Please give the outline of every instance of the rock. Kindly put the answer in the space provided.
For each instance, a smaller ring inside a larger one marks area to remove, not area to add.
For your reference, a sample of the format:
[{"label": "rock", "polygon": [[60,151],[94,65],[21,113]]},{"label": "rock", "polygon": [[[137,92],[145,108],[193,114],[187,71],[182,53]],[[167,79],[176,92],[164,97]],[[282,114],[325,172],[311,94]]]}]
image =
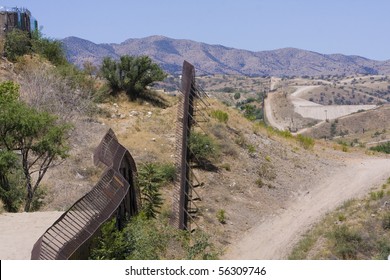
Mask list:
[{"label": "rock", "polygon": [[135,110],[129,112],[129,116],[138,116],[139,114],[139,112],[137,111],[133,111]]},{"label": "rock", "polygon": [[85,177],[80,174],[81,173],[76,172],[75,178],[81,180],[85,178]]}]

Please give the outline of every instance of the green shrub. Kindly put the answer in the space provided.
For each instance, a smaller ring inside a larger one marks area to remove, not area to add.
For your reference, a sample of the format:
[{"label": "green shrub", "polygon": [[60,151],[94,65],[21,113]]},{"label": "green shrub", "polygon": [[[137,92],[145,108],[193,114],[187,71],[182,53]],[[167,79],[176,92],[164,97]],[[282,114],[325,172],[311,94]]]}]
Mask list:
[{"label": "green shrub", "polygon": [[44,38],[41,33],[38,31],[32,34],[31,43],[31,48],[32,52],[40,55],[45,58],[53,64],[57,66],[67,64],[67,60],[66,59],[65,54],[62,43],[60,41],[47,38]]},{"label": "green shrub", "polygon": [[138,56],[140,57],[125,55],[120,57],[120,61],[115,61],[109,57],[105,57],[102,62],[101,71],[102,75],[107,81],[112,90],[112,93],[115,95],[121,90],[125,91],[129,98],[133,100],[137,99],[142,94],[146,92],[146,87],[151,84],[157,81],[161,81],[165,79],[166,75],[159,65],[153,62],[151,58],[147,56]]},{"label": "green shrub", "polygon": [[382,219],[382,228],[386,230],[389,230],[390,228],[390,213],[386,213]]},{"label": "green shrub", "polygon": [[[154,260],[171,258],[184,259],[215,259],[217,255],[209,238],[203,231],[197,230],[194,234],[173,228],[161,220],[148,219],[142,214],[131,218],[123,230],[116,229],[115,218],[105,223],[101,228],[100,234],[92,240],[91,248],[90,259],[109,260]],[[167,252],[175,254],[172,256],[171,254],[167,255]]]},{"label": "green shrub", "polygon": [[155,218],[159,211],[163,202],[160,191],[161,186],[165,180],[165,174],[162,174],[158,167],[155,163],[145,163],[139,168],[138,173],[138,183],[141,190],[142,206],[142,210],[145,215],[147,219]]},{"label": "green shrub", "polygon": [[263,112],[261,108],[257,108],[255,105],[249,104],[245,104],[242,108],[243,111],[244,109],[244,117],[252,121],[259,120],[263,119]]},{"label": "green shrub", "polygon": [[383,197],[385,193],[383,189],[382,190],[375,192],[376,191],[370,192],[370,196],[371,200],[378,200],[382,198],[383,198]]},{"label": "green shrub", "polygon": [[226,217],[225,215],[226,213],[224,209],[219,209],[217,212],[216,216],[218,221],[222,224],[225,224],[226,222]]},{"label": "green shrub", "polygon": [[338,220],[341,222],[345,221],[346,220],[346,216],[344,214],[340,213],[338,216]]},{"label": "green shrub", "polygon": [[248,144],[247,147],[249,153],[251,154],[256,153],[256,147],[254,145],[250,144]]},{"label": "green shrub", "polygon": [[332,233],[331,232],[331,236],[335,242],[335,251],[336,255],[345,260],[348,259],[356,259],[358,252],[360,246],[362,241],[362,238],[358,232],[350,229],[345,225],[341,225],[343,226],[336,227]]},{"label": "green shrub", "polygon": [[123,260],[127,259],[138,260],[155,260],[163,258],[164,253],[167,248],[169,239],[172,235],[171,231],[159,226],[157,221],[148,219],[142,214],[132,218],[123,230],[116,229],[115,218],[106,223],[102,226],[100,236],[96,238],[92,241],[92,247],[90,255],[90,259],[110,260]]},{"label": "green shrub", "polygon": [[219,110],[215,110],[211,112],[211,116],[216,119],[220,122],[225,123],[227,123],[229,117],[227,113],[223,111]]},{"label": "green shrub", "polygon": [[378,241],[377,247],[379,252],[379,259],[384,260],[388,260],[388,256],[390,255],[390,244],[389,240],[386,240],[386,238],[382,238],[384,239]]},{"label": "green shrub", "polygon": [[286,138],[291,138],[293,137],[292,133],[288,130],[281,130],[283,131],[279,131],[278,134],[283,137]]},{"label": "green shrub", "polygon": [[215,259],[217,258],[217,254],[214,249],[211,242],[209,240],[209,236],[203,232],[199,230],[195,232],[195,233],[192,237],[191,243],[190,244],[192,245],[187,245],[187,259],[190,260],[198,259],[205,260],[210,260]]},{"label": "green shrub", "polygon": [[6,57],[11,61],[16,61],[18,57],[22,56],[31,52],[31,39],[29,33],[16,28],[14,28],[14,29],[7,33],[4,48],[4,52]]},{"label": "green shrub", "polygon": [[1,156],[2,152],[0,150],[0,198],[3,203],[4,209],[8,212],[18,212],[26,197],[26,192],[24,187],[25,183],[23,179],[23,174],[20,168],[13,167],[5,171],[3,167],[4,174],[2,173],[1,162],[5,158]]},{"label": "green shrub", "polygon": [[90,259],[99,260],[121,260],[126,259],[129,252],[129,244],[128,244],[123,231],[119,231],[116,227],[116,219],[111,219],[102,226],[100,230],[100,236],[92,240],[91,250],[90,255]]},{"label": "green shrub", "polygon": [[208,135],[197,132],[192,132],[190,135],[189,142],[189,146],[191,155],[190,156],[193,161],[199,164],[201,164],[206,161],[210,161],[215,158],[218,154],[218,148],[214,141],[208,136]]},{"label": "green shrub", "polygon": [[8,59],[15,62],[17,58],[26,54],[35,53],[46,59],[56,66],[61,65],[68,64],[65,55],[61,41],[45,38],[42,35],[39,31],[35,32],[30,35],[27,31],[23,31],[16,28],[11,31],[7,33],[4,48],[5,55]]},{"label": "green shrub", "polygon": [[238,92],[237,91],[234,95],[234,99],[237,100],[241,98],[241,94]]},{"label": "green shrub", "polygon": [[297,139],[300,144],[304,149],[308,150],[313,148],[315,143],[314,139],[310,138],[311,137],[304,136],[300,134],[297,137]]},{"label": "green shrub", "polygon": [[381,152],[388,154],[390,154],[390,142],[386,142],[386,143],[373,147],[370,148],[370,150]]},{"label": "green shrub", "polygon": [[159,163],[158,165],[157,163],[157,168],[162,177],[165,182],[174,182],[174,181],[176,177],[176,168],[174,164],[170,163]]}]

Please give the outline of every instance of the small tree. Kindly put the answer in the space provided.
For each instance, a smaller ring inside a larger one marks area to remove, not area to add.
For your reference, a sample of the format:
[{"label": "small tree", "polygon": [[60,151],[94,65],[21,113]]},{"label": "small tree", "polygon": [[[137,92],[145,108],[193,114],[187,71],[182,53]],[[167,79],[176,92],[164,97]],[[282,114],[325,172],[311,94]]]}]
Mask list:
[{"label": "small tree", "polygon": [[59,41],[43,37],[41,31],[34,31],[31,36],[31,51],[40,55],[45,58],[53,64],[56,65],[60,65],[67,64],[67,62],[63,48],[63,44]]},{"label": "small tree", "polygon": [[47,38],[43,37],[40,31],[36,31],[31,34],[28,32],[15,28],[7,33],[4,47],[4,51],[5,55],[8,59],[12,61],[16,61],[18,57],[31,53],[35,53],[46,59],[55,65],[63,65],[68,63],[66,59],[62,44],[60,41]]},{"label": "small tree", "polygon": [[157,81],[161,81],[166,78],[166,75],[160,67],[147,56],[136,57],[125,55],[120,57],[120,61],[117,62],[108,57],[104,58],[101,68],[102,75],[108,82],[114,93],[118,92],[120,90],[124,90],[129,97],[133,100],[139,97],[143,93],[145,92],[147,86]]},{"label": "small tree", "polygon": [[70,126],[66,124],[58,124],[56,117],[45,112],[40,112],[30,107],[18,100],[19,95],[18,90],[18,86],[11,82],[0,83],[0,150],[3,152],[20,152],[21,166],[25,179],[27,197],[26,198],[24,211],[29,212],[34,195],[49,167],[53,166],[56,159],[67,157],[68,146],[66,144],[66,136]]},{"label": "small tree", "polygon": [[18,57],[28,53],[31,51],[31,39],[29,33],[16,28],[14,28],[14,29],[7,33],[4,47],[4,51],[5,55],[8,59],[15,62]]}]

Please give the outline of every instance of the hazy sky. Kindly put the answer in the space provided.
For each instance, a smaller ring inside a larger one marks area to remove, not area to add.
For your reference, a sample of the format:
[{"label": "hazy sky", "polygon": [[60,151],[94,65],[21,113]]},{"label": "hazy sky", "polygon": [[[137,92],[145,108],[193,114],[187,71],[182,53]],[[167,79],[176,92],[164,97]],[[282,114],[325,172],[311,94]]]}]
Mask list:
[{"label": "hazy sky", "polygon": [[298,48],[327,54],[338,53],[363,56],[371,59],[384,60],[390,59],[390,0],[236,0],[114,0],[108,1],[94,0],[68,0],[64,1],[52,0],[25,0],[4,1],[0,0],[0,6],[28,8],[43,28],[42,32],[48,37],[60,39],[70,36],[76,36],[97,43],[119,43],[129,38],[139,38],[155,35],[161,35],[177,39],[189,39],[202,42],[255,51],[270,50],[288,47]]}]

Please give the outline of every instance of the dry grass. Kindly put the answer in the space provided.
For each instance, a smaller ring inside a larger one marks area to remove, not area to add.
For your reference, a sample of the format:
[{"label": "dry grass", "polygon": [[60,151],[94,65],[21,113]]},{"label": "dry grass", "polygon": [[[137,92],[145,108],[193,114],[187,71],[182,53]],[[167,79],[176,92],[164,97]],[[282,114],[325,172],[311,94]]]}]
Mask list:
[{"label": "dry grass", "polygon": [[343,206],[328,215],[310,230],[305,235],[293,250],[289,257],[291,259],[386,259],[390,253],[390,192],[390,178],[381,187],[374,190],[364,199],[346,201]]}]

